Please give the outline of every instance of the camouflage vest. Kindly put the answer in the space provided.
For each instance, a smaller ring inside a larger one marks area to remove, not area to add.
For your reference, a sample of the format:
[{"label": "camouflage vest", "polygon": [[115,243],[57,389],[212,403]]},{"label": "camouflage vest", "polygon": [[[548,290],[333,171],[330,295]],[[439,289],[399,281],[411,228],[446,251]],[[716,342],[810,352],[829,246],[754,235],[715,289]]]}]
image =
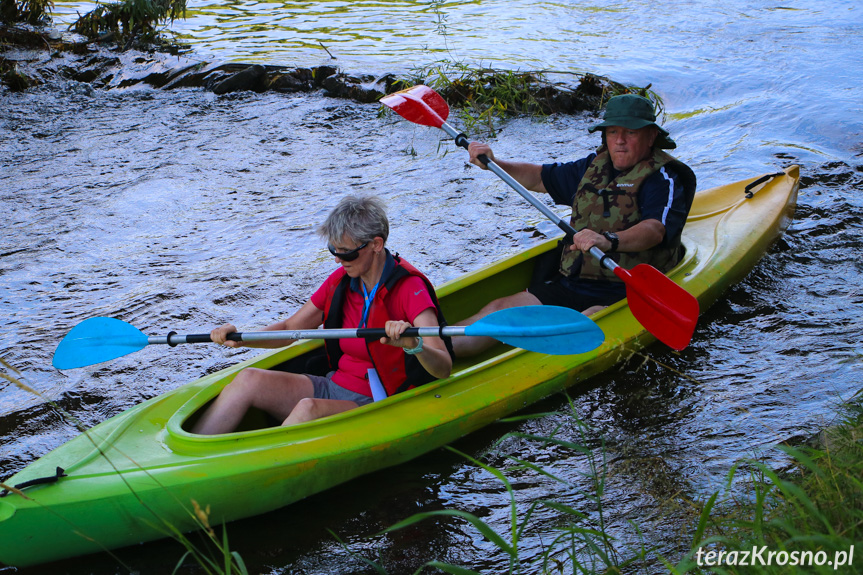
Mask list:
[{"label": "camouflage vest", "polygon": [[[669,163],[683,178],[687,199],[687,210],[695,190],[694,174],[687,166],[660,149],[654,149],[653,154],[630,169],[612,178],[612,162],[607,150],[603,145],[599,150],[582,179],[573,200],[570,224],[577,230],[588,228],[598,233],[623,231],[641,220],[638,204],[638,193],[647,178]],[[607,254],[622,267],[629,269],[640,263],[649,264],[665,273],[677,264],[682,254],[679,235],[649,250],[625,253]],[[601,266],[596,258],[568,249],[572,242],[567,240],[564,244],[560,268],[560,274],[595,280],[620,281],[614,273]]]}]

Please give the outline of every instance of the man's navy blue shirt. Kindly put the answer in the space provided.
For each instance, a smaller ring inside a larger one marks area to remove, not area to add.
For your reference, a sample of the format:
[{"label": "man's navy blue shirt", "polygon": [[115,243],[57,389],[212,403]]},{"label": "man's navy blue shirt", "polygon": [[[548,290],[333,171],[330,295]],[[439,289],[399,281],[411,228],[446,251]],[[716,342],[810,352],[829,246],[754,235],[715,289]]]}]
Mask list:
[{"label": "man's navy blue shirt", "polygon": [[[681,234],[687,214],[683,185],[681,180],[673,169],[666,165],[659,171],[648,177],[644,182],[637,198],[641,220],[656,219],[665,226],[666,233],[663,243],[669,238],[673,238]],[[543,185],[556,204],[571,206],[579,184],[596,154],[594,153],[587,157],[573,162],[563,163],[543,164],[541,173]],[[619,172],[613,170],[612,176],[616,177]]]}]

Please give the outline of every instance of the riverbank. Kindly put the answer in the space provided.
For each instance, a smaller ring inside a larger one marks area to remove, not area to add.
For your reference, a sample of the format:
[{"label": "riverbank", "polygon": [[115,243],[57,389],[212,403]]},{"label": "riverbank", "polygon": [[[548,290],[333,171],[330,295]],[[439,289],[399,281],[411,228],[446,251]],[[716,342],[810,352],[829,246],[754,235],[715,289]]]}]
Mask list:
[{"label": "riverbank", "polygon": [[[775,470],[757,459],[740,460],[729,472],[726,487],[704,500],[691,501],[691,510],[700,508],[700,513],[673,512],[683,519],[676,554],[664,554],[643,545],[641,524],[631,523],[626,533],[613,533],[605,527],[603,508],[608,504],[605,488],[616,465],[609,465],[603,437],[598,448],[590,438],[589,426],[572,410],[569,426],[579,431],[576,437],[532,435],[516,432],[503,436],[498,445],[515,440],[531,443],[541,450],[560,449],[581,451],[590,463],[588,476],[597,510],[587,515],[567,503],[569,487],[550,467],[525,466],[517,459],[493,448],[480,458],[459,454],[503,484],[512,503],[512,533],[500,532],[471,512],[453,509],[416,514],[387,529],[388,533],[414,526],[418,522],[451,518],[471,525],[488,543],[510,558],[509,573],[532,572],[612,573],[631,572],[654,573],[663,568],[676,575],[691,573],[776,575],[822,573],[857,573],[863,556],[863,429],[863,389],[852,400],[839,407],[842,421],[821,431],[802,444],[793,441],[774,447],[791,458],[786,468]],[[520,552],[520,540],[541,527],[532,512],[517,513],[511,481],[526,482],[526,470],[559,483],[561,494],[542,502],[543,506],[559,511],[560,517],[540,555]],[[678,482],[672,477],[653,476],[652,480],[674,497],[680,495]],[[478,573],[453,564],[432,561],[426,564],[449,573]],[[387,572],[387,565],[365,559],[381,572]],[[505,468],[498,462],[502,458],[509,461]],[[646,465],[633,460],[631,466]]]},{"label": "riverbank", "polygon": [[[451,63],[448,72],[456,71],[461,77],[449,78],[439,65],[407,76],[391,73],[380,75],[346,72],[335,66],[297,67],[240,63],[205,62],[180,55],[173,44],[162,50],[145,51],[125,48],[110,34],[96,40],[65,36],[55,31],[25,26],[0,26],[0,82],[13,91],[21,91],[40,85],[65,80],[85,83],[97,89],[121,89],[143,84],[158,89],[201,88],[219,95],[242,91],[287,93],[323,91],[326,96],[349,99],[362,103],[376,103],[382,96],[418,83],[432,82],[454,105],[470,105],[483,87],[507,84],[507,93],[512,101],[529,100],[529,106],[512,106],[512,112],[539,114],[568,114],[586,111],[599,111],[610,96],[630,91],[647,91],[589,73],[575,75],[577,83],[549,82],[539,71],[517,73]],[[509,102],[502,96],[497,99],[505,110]]]}]

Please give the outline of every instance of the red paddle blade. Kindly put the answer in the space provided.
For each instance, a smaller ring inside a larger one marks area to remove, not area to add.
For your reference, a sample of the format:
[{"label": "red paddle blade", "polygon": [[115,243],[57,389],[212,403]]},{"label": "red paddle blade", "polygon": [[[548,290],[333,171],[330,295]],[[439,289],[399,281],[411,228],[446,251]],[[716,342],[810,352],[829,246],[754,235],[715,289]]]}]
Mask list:
[{"label": "red paddle blade", "polygon": [[616,275],[625,282],[627,289],[627,299],[633,315],[645,328],[659,340],[675,350],[682,350],[688,345],[692,338],[699,314],[699,305],[697,299],[654,267],[646,264],[640,264],[628,271],[620,267],[614,269]]},{"label": "red paddle blade", "polygon": [[449,107],[443,98],[430,87],[423,85],[416,85],[410,88],[384,96],[380,102],[393,110],[408,121],[422,125],[439,128],[445,123],[449,113]]}]

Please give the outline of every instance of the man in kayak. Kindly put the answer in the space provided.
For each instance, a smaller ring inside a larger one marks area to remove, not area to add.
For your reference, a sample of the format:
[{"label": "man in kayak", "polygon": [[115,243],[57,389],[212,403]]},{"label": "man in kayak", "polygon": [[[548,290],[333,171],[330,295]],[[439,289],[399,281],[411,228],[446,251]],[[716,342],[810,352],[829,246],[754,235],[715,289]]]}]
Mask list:
[{"label": "man in kayak", "polygon": [[[445,323],[434,290],[427,278],[407,262],[391,254],[385,246],[390,226],[382,203],[378,198],[348,196],[341,201],[317,231],[328,240],[328,249],[341,265],[296,313],[264,330],[307,330],[319,327],[332,328],[385,327],[387,336],[377,341],[355,339],[325,340],[330,372],[323,376],[249,368],[240,372],[194,425],[193,432],[201,434],[227,433],[236,429],[248,409],[255,406],[287,425],[299,423],[349,410],[373,401],[373,389],[376,383],[389,395],[437,378],[449,377],[452,366],[451,345],[448,338],[401,336],[408,327],[436,327]],[[289,345],[292,341],[245,343],[226,339],[228,334],[238,331],[234,325],[227,324],[211,331],[212,341],[226,346],[279,347]]]},{"label": "man in kayak", "polygon": [[[573,238],[564,240],[561,253],[552,273],[537,280],[525,291],[492,301],[473,316],[459,323],[468,325],[493,312],[504,308],[545,304],[569,307],[589,315],[625,297],[625,284],[587,252],[594,245],[627,269],[641,263],[649,264],[666,273],[682,258],[681,233],[695,193],[696,179],[691,169],[664,151],[677,147],[666,130],[657,125],[653,104],[642,96],[627,94],[611,98],[607,105],[603,122],[590,128],[589,133],[602,130],[602,144],[597,152],[577,161],[544,165],[496,159],[488,144],[473,142],[469,145],[470,161],[480,167],[488,169],[478,158],[482,154],[496,163],[527,189],[550,194],[556,204],[572,206],[571,226],[578,231]],[[461,337],[453,341],[457,357],[473,355],[491,346],[495,340],[483,337]]]}]

